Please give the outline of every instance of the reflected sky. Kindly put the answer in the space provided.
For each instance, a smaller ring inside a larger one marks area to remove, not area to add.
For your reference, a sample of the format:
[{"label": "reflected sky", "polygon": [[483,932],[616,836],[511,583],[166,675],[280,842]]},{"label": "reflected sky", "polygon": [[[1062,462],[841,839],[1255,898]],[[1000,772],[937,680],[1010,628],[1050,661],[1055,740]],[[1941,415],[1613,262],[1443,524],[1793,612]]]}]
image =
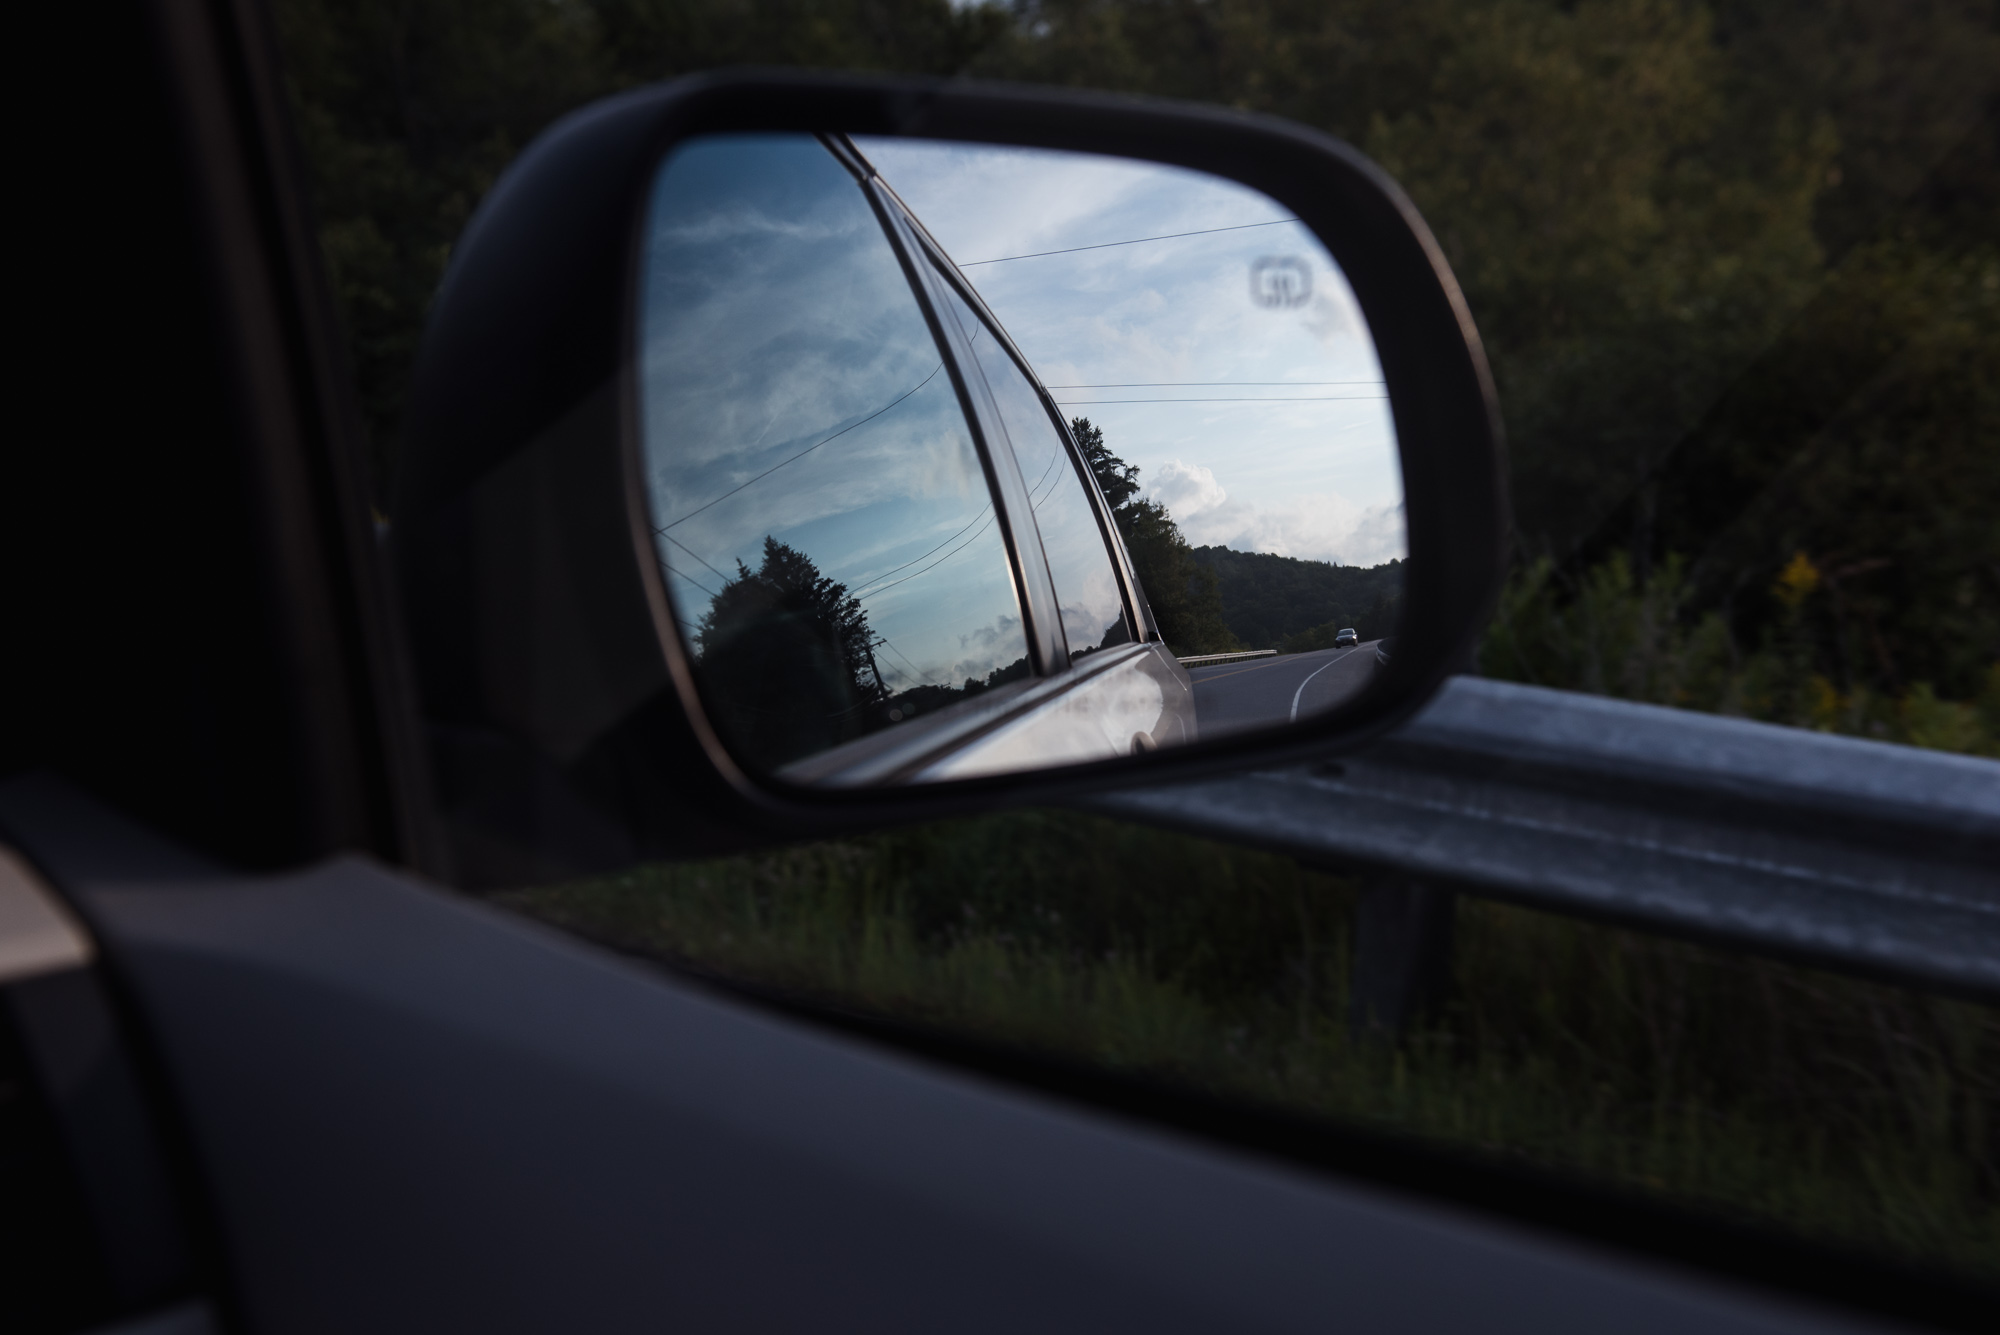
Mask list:
[{"label": "reflected sky", "polygon": [[855,179],[811,137],[737,135],[697,139],[676,150],[656,179],[651,205],[640,323],[644,467],[660,554],[677,614],[689,635],[738,563],[757,569],[767,534],[811,557],[821,572],[859,598],[881,643],[876,662],[891,692],[922,683],[956,685],[1020,659],[1027,646],[986,481],[941,355],[880,225]]},{"label": "reflected sky", "polygon": [[1202,173],[1076,153],[864,138],[857,143],[977,288],[1067,415],[1091,417],[1115,454],[1140,465],[1147,494],[1167,505],[1190,542],[1369,566],[1405,555],[1399,458],[1372,342],[1344,277],[1317,238],[1265,195]]}]

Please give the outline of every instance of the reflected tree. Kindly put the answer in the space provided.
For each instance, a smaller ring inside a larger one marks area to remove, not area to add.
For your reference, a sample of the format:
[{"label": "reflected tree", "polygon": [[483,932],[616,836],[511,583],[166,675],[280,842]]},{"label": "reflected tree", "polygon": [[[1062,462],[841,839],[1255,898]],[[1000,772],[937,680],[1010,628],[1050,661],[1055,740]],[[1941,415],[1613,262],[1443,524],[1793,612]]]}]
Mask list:
[{"label": "reflected tree", "polygon": [[1140,470],[1137,465],[1129,465],[1111,452],[1105,443],[1102,428],[1095,425],[1086,417],[1071,418],[1072,433],[1106,500],[1115,512],[1124,507],[1136,497],[1140,489],[1138,479]]},{"label": "reflected tree", "polygon": [[739,561],[737,576],[725,583],[698,624],[694,638],[701,678],[717,719],[741,754],[756,764],[772,768],[852,739],[879,726],[880,707],[888,697],[873,652],[875,641],[864,609],[843,584],[824,576],[807,555],[767,535],[761,566],[754,571]]},{"label": "reflected tree", "polygon": [[1082,416],[1071,420],[1071,431],[1108,503],[1160,632],[1171,651],[1182,656],[1233,651],[1243,647],[1226,622],[1216,573],[1196,562],[1192,550],[1164,505],[1140,496],[1139,469],[1110,452],[1101,428]]}]

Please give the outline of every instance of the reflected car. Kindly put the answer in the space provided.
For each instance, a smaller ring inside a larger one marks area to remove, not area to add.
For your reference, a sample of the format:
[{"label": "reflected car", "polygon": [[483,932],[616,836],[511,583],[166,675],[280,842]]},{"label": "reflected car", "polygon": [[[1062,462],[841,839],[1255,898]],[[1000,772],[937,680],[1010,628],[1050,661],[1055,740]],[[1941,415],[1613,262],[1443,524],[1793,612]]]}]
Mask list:
[{"label": "reflected car", "polygon": [[1334,644],[1335,648],[1356,647],[1359,643],[1358,635],[1355,628],[1340,628],[1335,637]]}]

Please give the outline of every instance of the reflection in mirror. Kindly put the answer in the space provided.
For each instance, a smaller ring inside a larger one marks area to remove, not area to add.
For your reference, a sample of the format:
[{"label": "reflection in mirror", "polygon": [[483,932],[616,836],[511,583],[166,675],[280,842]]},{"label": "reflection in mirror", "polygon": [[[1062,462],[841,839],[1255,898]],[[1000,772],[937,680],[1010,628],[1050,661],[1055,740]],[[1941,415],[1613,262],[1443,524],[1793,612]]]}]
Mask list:
[{"label": "reflection in mirror", "polygon": [[1053,580],[1059,615],[1071,657],[1132,640],[1113,559],[1087,491],[1089,484],[1038,391],[991,331],[956,292],[946,286],[946,305],[971,347],[1027,483],[1029,504]]},{"label": "reflection in mirror", "polygon": [[699,141],[676,151],[657,180],[651,213],[641,320],[644,459],[658,552],[712,721],[741,760],[766,772],[916,717],[951,699],[1027,674],[1026,644],[1009,565],[982,467],[937,343],[879,219],[852,173],[822,144],[808,136],[730,136]]},{"label": "reflection in mirror", "polygon": [[1312,233],[1264,195],[1207,175],[1113,158],[913,141],[728,134],[682,144],[658,171],[648,214],[638,327],[641,462],[659,563],[705,711],[730,751],[751,770],[802,783],[856,785],[933,780],[1101,759],[1294,720],[1352,698],[1380,668],[1400,605],[1403,547],[1399,458],[1372,342],[1340,271]]},{"label": "reflection in mirror", "polygon": [[1160,632],[1191,677],[1198,729],[1205,736],[1293,721],[1352,699],[1386,661],[1401,605],[1404,546],[1400,458],[1373,340],[1340,268],[1310,230],[1264,194],[1203,173],[1096,155],[865,137],[856,144],[947,254],[1048,389],[1093,468]]}]

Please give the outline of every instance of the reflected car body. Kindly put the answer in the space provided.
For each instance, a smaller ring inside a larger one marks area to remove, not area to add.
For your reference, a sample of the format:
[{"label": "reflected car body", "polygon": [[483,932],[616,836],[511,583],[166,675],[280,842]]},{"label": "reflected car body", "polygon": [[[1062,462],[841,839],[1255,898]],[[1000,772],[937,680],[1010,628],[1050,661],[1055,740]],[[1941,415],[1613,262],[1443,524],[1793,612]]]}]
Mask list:
[{"label": "reflected car body", "polygon": [[1076,763],[1143,752],[1196,739],[1193,688],[1187,673],[1158,642],[1123,645],[1089,654],[1055,676],[1011,683],[907,725],[881,732],[785,767],[779,775],[792,782],[855,787],[975,777],[1050,764]]}]

